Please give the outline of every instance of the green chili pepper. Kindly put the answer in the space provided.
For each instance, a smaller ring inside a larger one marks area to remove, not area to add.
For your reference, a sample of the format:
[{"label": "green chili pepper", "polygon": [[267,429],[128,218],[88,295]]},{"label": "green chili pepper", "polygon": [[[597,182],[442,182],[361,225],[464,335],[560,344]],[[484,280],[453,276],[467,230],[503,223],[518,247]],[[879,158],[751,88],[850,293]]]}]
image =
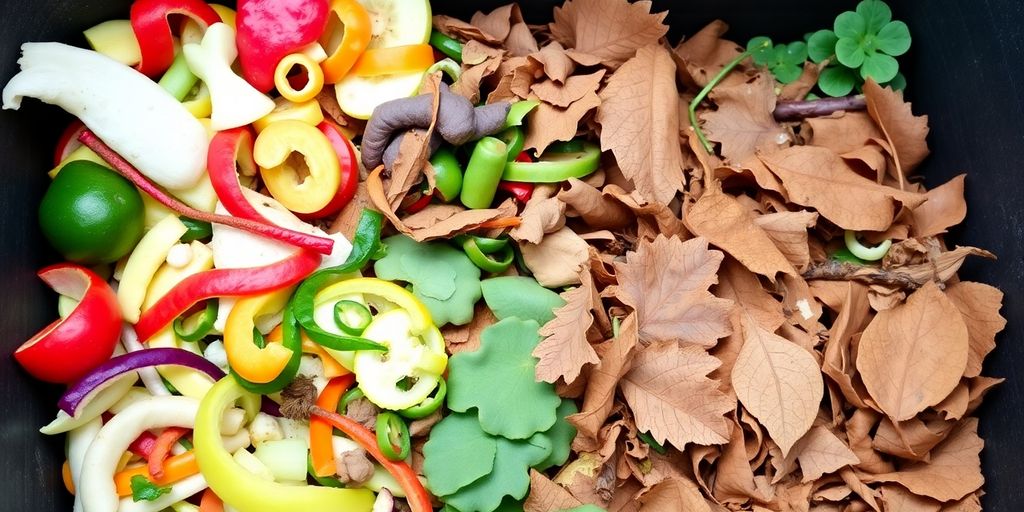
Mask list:
[{"label": "green chili pepper", "polygon": [[336,325],[343,331],[348,334],[355,336],[360,336],[372,320],[372,314],[366,306],[358,302],[350,300],[339,300],[334,307],[334,317]]},{"label": "green chili pepper", "polygon": [[581,137],[567,141],[560,141],[552,143],[545,151],[549,153],[577,153],[585,151],[585,141]]},{"label": "green chili pepper", "polygon": [[494,259],[491,254],[485,253],[479,246],[475,238],[469,237],[463,242],[462,247],[468,258],[478,267],[482,270],[492,273],[501,273],[508,269],[514,261],[515,256],[511,246],[506,244],[504,248],[499,249],[501,258],[500,260]]},{"label": "green chili pepper", "polygon": [[524,100],[512,104],[506,118],[504,128],[522,125],[526,116],[536,108],[541,103],[536,100]]},{"label": "green chili pepper", "polygon": [[463,171],[461,165],[452,151],[447,148],[441,148],[435,153],[430,162],[435,174],[436,195],[444,202],[450,202],[454,200],[458,197],[463,185]]},{"label": "green chili pepper", "polygon": [[513,161],[522,152],[525,145],[525,135],[523,129],[517,126],[513,126],[506,129],[494,136],[507,144],[507,161]]},{"label": "green chili pepper", "polygon": [[196,240],[204,240],[212,237],[212,227],[210,223],[196,220],[186,217],[180,217],[181,222],[188,228],[185,234],[179,239],[183,242],[190,242]]},{"label": "green chili pepper", "polygon": [[463,45],[456,40],[436,30],[431,33],[429,41],[432,46],[442,53],[456,62],[462,64],[462,59]]},{"label": "green chili pepper", "polygon": [[183,101],[198,81],[198,77],[193,74],[188,66],[183,52],[179,52],[171,65],[160,79],[158,84],[179,101]]},{"label": "green chili pepper", "polygon": [[351,402],[358,400],[365,397],[365,395],[361,388],[355,387],[346,392],[339,401],[337,412],[343,414],[347,414],[347,409]]},{"label": "green chili pepper", "polygon": [[419,404],[397,412],[407,418],[415,420],[424,418],[431,415],[440,408],[444,401],[447,391],[446,381],[443,379],[439,379],[437,388],[435,393]]},{"label": "green chili pepper", "polygon": [[861,260],[869,262],[883,259],[888,252],[892,245],[892,240],[888,239],[874,247],[868,247],[864,245],[858,240],[855,232],[851,230],[846,230],[844,238],[846,248],[855,256]]},{"label": "green chili pepper", "polygon": [[313,274],[300,284],[289,306],[298,322],[311,340],[328,348],[341,351],[364,350],[372,350],[387,351],[386,347],[373,341],[353,336],[341,336],[325,331],[317,325],[314,315],[314,302],[316,294],[323,288],[338,281],[343,276],[361,270],[378,251],[383,220],[383,214],[364,208],[358,222],[352,250],[346,262],[338,266],[319,270]]},{"label": "green chili pepper", "polygon": [[649,433],[645,432],[638,432],[637,437],[642,441],[647,444],[656,452],[663,455],[667,452],[667,448],[663,445],[655,440]]},{"label": "green chili pepper", "polygon": [[513,161],[508,163],[502,178],[507,181],[541,183],[558,183],[571,178],[582,178],[596,171],[600,164],[601,149],[595,144],[584,141],[581,151],[564,152],[558,151],[546,151],[538,162],[525,162]]},{"label": "green chili pepper", "polygon": [[466,207],[474,209],[484,209],[490,207],[493,200],[507,163],[507,147],[505,143],[495,137],[486,137],[477,142],[465,172],[460,198],[462,202]]},{"label": "green chili pepper", "polygon": [[212,329],[217,317],[218,309],[218,304],[216,300],[208,300],[204,309],[201,311],[185,318],[181,317],[176,318],[173,324],[173,329],[177,337],[188,342],[195,342],[204,338]]},{"label": "green chili pepper", "polygon": [[457,82],[461,77],[462,72],[460,64],[450,58],[446,58],[436,62],[427,70],[427,74],[431,75],[437,71],[441,71],[450,78],[453,82]]},{"label": "green chili pepper", "polygon": [[[264,395],[276,393],[282,390],[294,380],[298,372],[302,353],[302,345],[301,330],[291,307],[285,307],[282,323],[282,345],[291,351],[291,355],[285,367],[275,379],[268,383],[258,384],[250,382],[241,377],[231,370],[231,374],[242,387],[253,393]],[[266,344],[266,340],[258,330],[254,328],[254,343],[263,348]]]},{"label": "green chili pepper", "polygon": [[843,263],[847,263],[855,265],[865,265],[866,262],[857,257],[845,247],[842,247],[834,252],[831,256],[831,259]]},{"label": "green chili pepper", "polygon": [[378,446],[385,457],[393,461],[403,461],[411,454],[411,442],[408,427],[403,419],[395,413],[389,411],[385,411],[378,414],[375,427]]}]

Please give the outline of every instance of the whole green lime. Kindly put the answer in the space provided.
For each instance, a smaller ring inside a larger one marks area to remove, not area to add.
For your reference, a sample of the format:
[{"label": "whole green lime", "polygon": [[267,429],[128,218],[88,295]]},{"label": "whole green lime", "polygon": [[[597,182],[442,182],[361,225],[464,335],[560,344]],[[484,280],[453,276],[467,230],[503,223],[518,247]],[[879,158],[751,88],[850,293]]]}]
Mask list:
[{"label": "whole green lime", "polygon": [[109,263],[117,260],[130,252],[142,237],[144,228],[144,206],[139,192],[129,181],[113,171],[96,163],[82,160],[71,162],[62,167],[45,194],[39,207],[39,217],[42,231],[53,247],[69,260],[86,264]]}]

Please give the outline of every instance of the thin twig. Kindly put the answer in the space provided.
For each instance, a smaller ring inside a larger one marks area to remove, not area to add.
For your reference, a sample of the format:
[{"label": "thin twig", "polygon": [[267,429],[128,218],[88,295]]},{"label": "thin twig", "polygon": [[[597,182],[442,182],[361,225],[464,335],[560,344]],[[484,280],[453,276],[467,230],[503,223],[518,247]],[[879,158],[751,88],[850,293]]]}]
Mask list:
[{"label": "thin twig", "polygon": [[877,284],[905,289],[914,290],[922,286],[930,279],[920,280],[909,274],[894,270],[887,270],[877,267],[857,265],[833,260],[829,260],[812,266],[801,275],[805,280],[857,281],[869,284]]},{"label": "thin twig", "polygon": [[706,137],[699,124],[696,111],[698,107],[711,91],[716,86],[738,65],[756,51],[770,46],[770,41],[766,41],[761,47],[747,50],[739,55],[719,71],[689,104],[689,121],[697,136],[702,145],[709,154],[713,152],[713,147]]},{"label": "thin twig", "polygon": [[864,95],[855,95],[837,98],[825,98],[814,100],[779,102],[774,112],[774,116],[777,121],[795,121],[807,118],[828,116],[838,111],[850,111],[863,110],[867,107]]}]

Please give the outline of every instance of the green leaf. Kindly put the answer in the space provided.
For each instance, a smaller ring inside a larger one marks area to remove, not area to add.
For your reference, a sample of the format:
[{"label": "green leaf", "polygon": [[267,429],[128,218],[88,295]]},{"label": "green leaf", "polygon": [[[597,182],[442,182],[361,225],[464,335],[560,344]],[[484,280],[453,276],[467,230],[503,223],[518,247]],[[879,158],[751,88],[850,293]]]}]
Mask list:
[{"label": "green leaf", "polygon": [[807,44],[801,41],[797,41],[784,46],[783,61],[784,63],[795,66],[802,66],[808,57],[808,48]]},{"label": "green leaf", "polygon": [[898,63],[894,57],[876,52],[867,56],[863,65],[860,69],[861,76],[865,79],[872,78],[879,83],[885,83],[895,78],[898,72]]},{"label": "green leaf", "polygon": [[551,443],[552,451],[548,458],[535,466],[538,471],[544,471],[552,467],[562,465],[567,461],[571,451],[571,444],[577,432],[576,428],[566,420],[567,416],[578,413],[578,409],[575,403],[570,399],[563,399],[556,412],[558,418],[553,426],[543,434]]},{"label": "green leaf", "polygon": [[907,84],[905,76],[901,73],[897,73],[896,77],[888,83],[882,84],[883,87],[890,87],[894,90],[901,91],[905,89]]},{"label": "green leaf", "polygon": [[130,485],[132,493],[132,498],[134,502],[145,501],[154,501],[171,491],[170,487],[161,487],[152,482],[142,475],[135,475],[130,480]]},{"label": "green leaf", "polygon": [[[527,440],[515,441],[499,437],[497,441],[497,449],[493,471],[486,476],[461,489],[453,495],[444,497],[444,501],[459,510],[466,512],[492,512],[501,507],[504,496],[509,496],[516,500],[523,498],[529,490],[529,468],[546,459],[551,451],[551,447],[543,436],[536,436]],[[455,459],[451,459],[453,465],[462,462]]]},{"label": "green leaf", "polygon": [[834,23],[834,32],[840,39],[847,38],[858,40],[862,38],[866,35],[866,29],[867,23],[863,16],[853,11],[847,11],[840,14],[836,19]]},{"label": "green leaf", "polygon": [[864,62],[866,57],[866,53],[862,45],[855,40],[850,38],[840,38],[837,43],[836,48],[836,57],[841,64],[847,67],[855,69],[861,66]]},{"label": "green leaf", "polygon": [[[506,497],[494,511],[495,512],[524,512],[524,506],[521,501]],[[461,512],[453,506],[447,503],[441,510],[441,512]]]},{"label": "green leaf", "polygon": [[377,276],[382,279],[407,282],[411,285],[413,294],[419,298],[431,313],[434,323],[439,327],[448,323],[463,325],[472,321],[475,303],[481,298],[480,279],[480,269],[462,252],[442,243],[420,243],[404,235],[396,235],[382,241],[382,245],[388,249],[386,255],[374,263],[374,270]]},{"label": "green leaf", "polygon": [[747,45],[747,50],[751,52],[751,56],[756,64],[762,66],[767,66],[772,57],[772,51],[773,49],[771,39],[764,36],[760,36],[751,39]]},{"label": "green leaf", "polygon": [[553,310],[563,306],[566,302],[557,293],[542,286],[534,278],[519,276],[504,276],[483,280],[481,284],[483,297],[488,307],[499,320],[511,317],[515,317],[525,320],[534,320],[540,325],[544,325],[555,317]]},{"label": "green leaf", "polygon": [[878,49],[887,54],[894,57],[905,54],[909,49],[911,45],[911,37],[909,29],[905,23],[901,21],[894,21],[884,26],[878,33],[875,42]]},{"label": "green leaf", "polygon": [[423,469],[430,490],[437,496],[449,495],[490,473],[494,467],[497,444],[496,438],[483,432],[475,415],[454,413],[449,415],[432,428],[423,449],[424,460]]},{"label": "green leaf", "polygon": [[819,30],[810,36],[808,43],[808,55],[811,60],[816,63],[820,63],[834,55],[838,38],[834,32],[830,30]]},{"label": "green leaf", "polygon": [[833,66],[823,70],[819,77],[818,86],[827,96],[839,97],[848,95],[853,89],[857,81],[857,77],[852,70],[839,66]]},{"label": "green leaf", "polygon": [[892,13],[890,8],[883,0],[862,0],[854,10],[866,21],[865,34],[877,34],[892,18]]},{"label": "green leaf", "polygon": [[538,322],[508,317],[482,331],[480,348],[474,352],[463,352],[455,355],[449,360],[448,403],[450,409],[461,413],[476,408],[483,431],[512,439],[525,439],[536,433],[548,430],[557,421],[556,410],[560,402],[552,384],[535,381],[536,360],[531,354],[540,341]]},{"label": "green leaf", "polygon": [[778,81],[783,84],[787,84],[793,82],[799,78],[803,71],[803,67],[786,64],[778,66],[772,68],[772,71]]}]

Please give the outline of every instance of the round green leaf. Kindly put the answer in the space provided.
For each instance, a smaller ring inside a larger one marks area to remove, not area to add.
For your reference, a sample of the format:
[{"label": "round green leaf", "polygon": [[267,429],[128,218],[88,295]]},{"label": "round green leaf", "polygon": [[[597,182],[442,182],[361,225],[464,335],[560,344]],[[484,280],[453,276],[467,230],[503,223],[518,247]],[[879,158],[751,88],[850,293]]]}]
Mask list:
[{"label": "round green leaf", "polygon": [[866,27],[867,23],[863,16],[853,11],[847,11],[840,14],[836,19],[834,23],[834,29],[835,33],[840,39],[844,38],[859,39],[866,35]]},{"label": "round green leaf", "polygon": [[866,55],[864,49],[857,40],[847,38],[840,38],[837,43],[836,48],[836,55],[839,62],[847,67],[855,69],[863,65]]},{"label": "round green leaf", "polygon": [[[545,437],[536,436],[526,440],[514,441],[503,438],[497,438],[497,448],[493,472],[442,500],[460,511],[491,512],[496,510],[501,506],[504,497],[509,496],[516,500],[523,498],[529,490],[529,468],[539,463],[548,457],[552,448]],[[461,460],[451,457],[448,462],[452,465],[460,464]]]},{"label": "round green leaf", "polygon": [[853,71],[844,67],[835,66],[824,69],[820,75],[818,83],[819,87],[826,95],[834,97],[839,97],[848,95],[853,89],[856,84],[856,77]]},{"label": "round green leaf", "polygon": [[476,408],[483,430],[493,435],[514,439],[525,439],[537,433],[550,429],[557,419],[556,410],[560,402],[552,384],[536,381],[535,374],[537,359],[531,355],[540,340],[538,322],[508,317],[481,332],[481,345],[477,351],[457,353],[449,360],[448,403],[450,409],[461,413]]},{"label": "round green leaf", "polygon": [[838,38],[834,32],[830,30],[819,30],[810,36],[807,46],[808,55],[813,62],[820,63],[834,55]]},{"label": "round green leaf", "polygon": [[860,70],[861,76],[865,79],[872,78],[879,83],[885,83],[895,78],[898,72],[898,63],[894,57],[877,52],[867,56]]},{"label": "round green leaf", "polygon": [[855,11],[866,21],[865,34],[877,34],[892,18],[892,13],[890,8],[883,0],[863,0],[858,5]]},{"label": "round green leaf", "polygon": [[447,496],[483,477],[491,472],[494,466],[497,447],[497,439],[483,432],[475,415],[454,413],[446,417],[431,429],[428,440],[423,447],[423,470],[430,489],[436,496]]},{"label": "round green leaf", "polygon": [[786,64],[800,66],[808,59],[808,48],[807,44],[801,41],[797,41],[789,44],[784,47],[783,60]]},{"label": "round green leaf", "polygon": [[894,90],[900,91],[905,89],[907,84],[905,76],[901,73],[897,73],[895,78],[882,86],[890,87]]},{"label": "round green leaf", "polygon": [[764,66],[768,64],[772,57],[772,43],[770,38],[764,36],[760,36],[751,39],[747,45],[747,50],[751,52],[751,55],[755,63],[758,65]]},{"label": "round green leaf", "polygon": [[788,84],[797,80],[801,75],[803,71],[802,67],[788,64],[778,66],[774,67],[773,66],[772,71],[778,81],[783,84]]},{"label": "round green leaf", "polygon": [[578,413],[577,405],[570,399],[563,399],[556,412],[558,418],[553,426],[541,435],[549,439],[553,451],[546,459],[533,467],[539,471],[544,471],[552,467],[562,465],[567,461],[571,451],[571,444],[577,432],[576,428],[566,420],[567,416]]},{"label": "round green leaf", "polygon": [[878,33],[875,39],[875,43],[879,50],[891,56],[899,56],[905,54],[909,49],[911,45],[911,37],[909,29],[905,23],[901,21],[894,21],[884,26]]},{"label": "round green leaf", "polygon": [[555,317],[553,310],[565,306],[565,301],[557,293],[542,286],[533,278],[521,276],[502,276],[481,281],[483,297],[487,305],[499,320],[511,317],[516,317],[523,320],[534,320],[540,325],[544,325]]}]

